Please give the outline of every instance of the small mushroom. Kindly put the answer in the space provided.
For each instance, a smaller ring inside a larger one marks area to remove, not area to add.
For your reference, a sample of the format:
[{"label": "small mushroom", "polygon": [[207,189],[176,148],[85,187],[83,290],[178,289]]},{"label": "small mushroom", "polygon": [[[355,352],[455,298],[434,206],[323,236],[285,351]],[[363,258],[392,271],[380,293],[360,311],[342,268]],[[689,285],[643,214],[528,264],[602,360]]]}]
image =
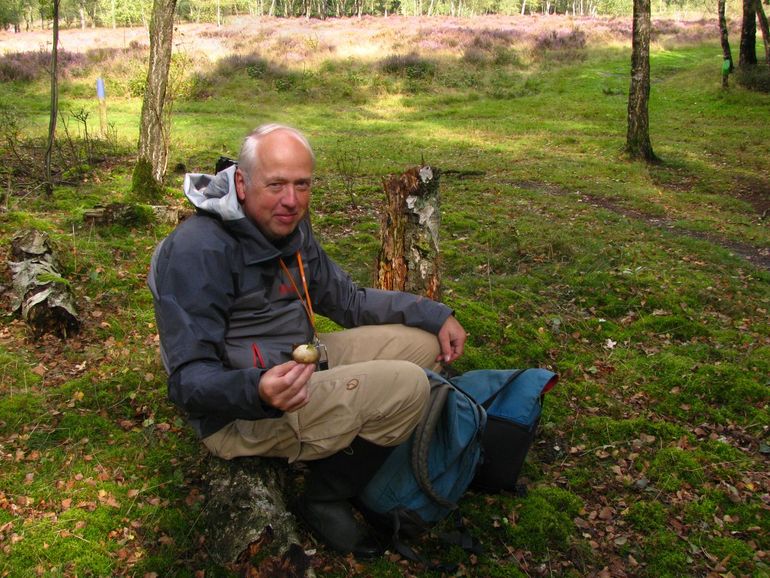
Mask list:
[{"label": "small mushroom", "polygon": [[295,348],[292,353],[292,357],[295,362],[305,364],[314,364],[318,362],[320,354],[317,348],[312,344],[302,344]]}]

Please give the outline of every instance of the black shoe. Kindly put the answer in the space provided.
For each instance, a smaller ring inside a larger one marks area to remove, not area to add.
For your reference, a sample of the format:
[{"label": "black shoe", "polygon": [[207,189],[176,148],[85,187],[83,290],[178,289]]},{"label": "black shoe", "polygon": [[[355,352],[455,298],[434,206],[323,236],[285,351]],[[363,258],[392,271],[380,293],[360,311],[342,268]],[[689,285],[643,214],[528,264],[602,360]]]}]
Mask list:
[{"label": "black shoe", "polygon": [[307,463],[309,471],[305,480],[305,492],[298,504],[299,513],[315,534],[332,548],[345,554],[352,553],[357,556],[367,558],[379,556],[383,553],[383,549],[368,527],[359,522],[355,517],[351,503],[364,488],[390,454],[393,448],[379,446],[356,437],[349,447],[329,457]]},{"label": "black shoe", "polygon": [[366,558],[374,558],[383,554],[384,549],[366,527],[355,519],[350,503],[344,500],[330,502],[310,501],[304,496],[298,505],[300,515],[316,536],[333,549],[343,554],[352,553],[355,557]]}]

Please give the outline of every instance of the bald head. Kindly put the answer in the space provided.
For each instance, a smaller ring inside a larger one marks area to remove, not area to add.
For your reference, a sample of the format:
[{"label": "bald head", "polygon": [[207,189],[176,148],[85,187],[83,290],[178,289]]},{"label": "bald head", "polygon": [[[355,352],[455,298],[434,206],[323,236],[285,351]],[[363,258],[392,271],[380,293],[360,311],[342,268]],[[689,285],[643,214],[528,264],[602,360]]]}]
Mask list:
[{"label": "bald head", "polygon": [[271,136],[286,136],[293,140],[295,140],[302,146],[312,159],[313,167],[315,166],[315,155],[309,142],[305,136],[296,128],[286,125],[275,123],[271,123],[257,127],[246,136],[242,144],[239,154],[238,165],[246,182],[249,183],[253,177],[255,171],[259,169],[260,157],[260,148],[265,140],[276,140],[267,138]]}]

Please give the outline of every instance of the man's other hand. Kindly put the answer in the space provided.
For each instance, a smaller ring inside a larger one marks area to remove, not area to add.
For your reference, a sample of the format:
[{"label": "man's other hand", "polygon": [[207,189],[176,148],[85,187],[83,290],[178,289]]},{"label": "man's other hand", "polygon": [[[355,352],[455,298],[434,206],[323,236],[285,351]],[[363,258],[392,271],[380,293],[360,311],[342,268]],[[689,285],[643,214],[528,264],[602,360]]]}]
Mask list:
[{"label": "man's other hand", "polygon": [[437,337],[442,351],[436,359],[437,362],[451,363],[462,355],[467,335],[464,329],[454,316],[449,316],[440,329]]},{"label": "man's other hand", "polygon": [[259,396],[263,402],[277,409],[287,412],[293,412],[307,404],[310,398],[307,384],[315,368],[315,364],[301,364],[291,361],[271,368],[262,375],[259,384]]}]

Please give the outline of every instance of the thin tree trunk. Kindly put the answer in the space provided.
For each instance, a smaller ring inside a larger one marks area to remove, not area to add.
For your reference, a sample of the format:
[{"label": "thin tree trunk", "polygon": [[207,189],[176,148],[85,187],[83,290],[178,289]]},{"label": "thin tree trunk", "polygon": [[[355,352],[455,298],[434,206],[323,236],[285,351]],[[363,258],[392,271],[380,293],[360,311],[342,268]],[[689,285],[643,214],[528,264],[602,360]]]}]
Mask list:
[{"label": "thin tree trunk", "polygon": [[755,5],[757,17],[762,34],[764,46],[766,63],[770,66],[770,31],[768,25],[768,20],[762,5],[762,0],[755,0]]},{"label": "thin tree trunk", "polygon": [[626,150],[631,157],[649,162],[656,160],[649,137],[649,120],[648,105],[650,90],[650,61],[649,57],[651,26],[651,7],[650,0],[634,0],[633,9],[632,52],[631,80],[628,103],[628,126],[626,146]]},{"label": "thin tree trunk", "polygon": [[[146,86],[141,114],[140,136],[137,169],[144,163],[149,163],[152,177],[159,188],[163,181],[167,163],[169,130],[168,121],[164,114],[172,49],[173,23],[176,0],[154,0],[152,18],[150,26],[150,55]],[[141,182],[138,186],[147,186],[147,182]]]},{"label": "thin tree trunk", "polygon": [[741,33],[739,59],[739,67],[743,68],[753,66],[757,64],[756,51],[756,19],[755,0],[743,0],[743,15]]},{"label": "thin tree trunk", "polygon": [[727,88],[729,74],[733,72],[734,68],[728,37],[728,30],[725,13],[725,0],[718,0],[718,12],[720,35],[720,39],[723,55],[723,60],[729,63],[727,70],[723,70],[722,77],[722,85]]},{"label": "thin tree trunk", "polygon": [[53,184],[51,167],[58,112],[58,43],[59,21],[59,10],[60,0],[53,0],[52,8],[53,10],[53,37],[51,57],[51,101],[48,138],[45,156],[45,174],[46,182],[45,189],[48,196],[51,196],[53,192]]}]

